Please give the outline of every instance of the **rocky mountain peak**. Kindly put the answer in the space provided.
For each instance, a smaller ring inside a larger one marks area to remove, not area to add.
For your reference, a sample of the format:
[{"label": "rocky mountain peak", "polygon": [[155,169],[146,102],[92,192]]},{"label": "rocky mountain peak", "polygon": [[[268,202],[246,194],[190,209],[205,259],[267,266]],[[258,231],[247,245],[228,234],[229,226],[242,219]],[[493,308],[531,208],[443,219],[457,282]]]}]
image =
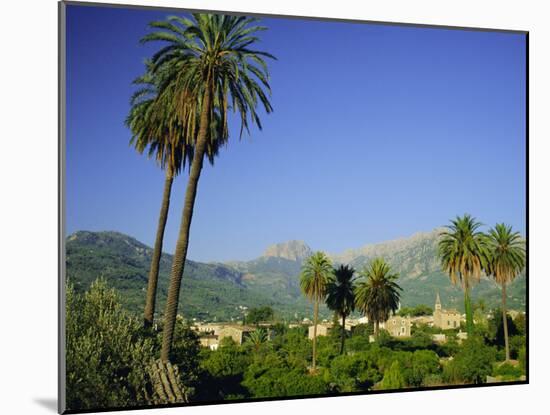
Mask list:
[{"label": "rocky mountain peak", "polygon": [[312,252],[310,248],[304,241],[296,240],[292,240],[286,242],[278,243],[270,246],[264,251],[263,256],[266,257],[276,257],[294,261],[301,261],[306,258],[310,256]]}]

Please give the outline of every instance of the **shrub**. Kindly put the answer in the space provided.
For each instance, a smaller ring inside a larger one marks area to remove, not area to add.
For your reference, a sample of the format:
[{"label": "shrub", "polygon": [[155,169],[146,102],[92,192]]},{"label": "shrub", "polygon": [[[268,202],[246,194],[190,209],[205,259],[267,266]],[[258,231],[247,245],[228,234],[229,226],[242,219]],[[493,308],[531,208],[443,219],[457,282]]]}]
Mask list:
[{"label": "shrub", "polygon": [[277,353],[272,352],[255,361],[250,365],[246,371],[242,385],[246,387],[252,396],[257,398],[319,394],[327,393],[328,386],[321,375],[310,375],[307,371],[306,366],[294,366],[288,362],[286,358]]},{"label": "shrub", "polygon": [[147,378],[147,368],[154,358],[153,343],[151,339],[143,337],[141,332],[142,322],[128,315],[121,307],[119,299],[114,290],[108,288],[105,280],[99,279],[92,283],[88,291],[78,295],[70,285],[67,289],[66,300],[66,373],[67,407],[72,410],[81,410],[94,408],[117,407],[144,404]]},{"label": "shrub", "polygon": [[[173,344],[170,358],[170,362],[178,366],[182,384],[186,387],[186,391],[191,398],[197,385],[202,372],[199,359],[201,348],[198,334],[183,319],[179,318],[176,322]],[[160,331],[157,338],[159,351],[163,334]]]},{"label": "shrub", "polygon": [[400,365],[398,361],[394,361],[388,370],[384,374],[384,376],[380,385],[380,389],[386,390],[397,389],[402,389],[405,385],[405,381],[401,369]]},{"label": "shrub", "polygon": [[196,400],[205,401],[225,399],[229,396],[246,395],[247,391],[241,386],[241,384],[245,371],[252,361],[252,355],[246,352],[245,348],[241,347],[230,338],[226,337],[220,341],[219,348],[215,351],[211,351],[206,349],[201,352],[202,357],[200,366],[202,371],[200,382],[197,388]]},{"label": "shrub", "polygon": [[440,370],[439,357],[435,352],[427,350],[418,350],[414,352],[410,361],[410,366],[404,370],[404,377],[407,385],[416,387],[425,385],[424,379],[430,375],[439,374]]},{"label": "shrub", "polygon": [[519,378],[522,374],[521,368],[514,366],[506,362],[497,366],[494,372],[494,376],[500,376],[504,380],[515,380]]},{"label": "shrub", "polygon": [[484,383],[487,376],[492,374],[492,366],[496,359],[495,349],[486,345],[481,338],[474,336],[464,341],[460,350],[452,360],[448,362],[444,369],[444,379],[449,382],[454,383]]},{"label": "shrub", "polygon": [[519,365],[524,374],[526,373],[526,347],[524,346],[522,347],[521,347],[518,353],[518,357]]},{"label": "shrub", "polygon": [[370,353],[358,353],[353,355],[342,355],[335,358],[330,365],[329,375],[329,379],[335,386],[338,391],[343,392],[348,392],[366,390],[372,386],[381,379],[381,375],[377,368],[376,363]]},{"label": "shrub", "polygon": [[517,335],[519,336],[514,336],[510,338],[509,342],[511,358],[514,359],[518,359],[519,355],[519,353],[522,347],[525,347],[526,341],[525,337],[521,335]]}]

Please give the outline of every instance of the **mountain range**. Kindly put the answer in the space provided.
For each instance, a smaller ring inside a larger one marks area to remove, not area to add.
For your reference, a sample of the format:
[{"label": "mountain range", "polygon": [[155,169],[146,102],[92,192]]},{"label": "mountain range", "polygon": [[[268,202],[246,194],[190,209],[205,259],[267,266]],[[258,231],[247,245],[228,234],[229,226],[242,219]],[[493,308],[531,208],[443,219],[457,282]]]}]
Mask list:
[{"label": "mountain range", "polygon": [[[250,261],[235,261],[220,263],[203,263],[187,260],[180,299],[179,311],[187,317],[206,320],[242,319],[244,307],[271,306],[281,318],[300,318],[311,315],[311,306],[300,293],[299,274],[303,261],[313,252],[304,241],[295,240],[268,246],[260,257]],[[131,237],[117,232],[99,232],[79,231],[66,238],[67,280],[79,291],[86,289],[92,281],[101,276],[120,293],[121,301],[128,309],[137,313],[143,308],[149,266],[152,254],[151,248]],[[372,259],[381,256],[400,274],[398,282],[402,289],[401,306],[412,306],[422,304],[433,306],[435,295],[439,292],[444,308],[462,308],[463,295],[459,287],[452,286],[447,276],[441,272],[437,254],[438,228],[430,232],[417,233],[409,237],[361,247],[329,255],[335,264],[349,264],[359,271]],[[500,299],[500,288],[491,280],[485,277],[472,290],[473,301],[483,300],[487,307],[498,306]],[[522,274],[508,288],[508,303],[510,308],[525,309],[526,279]],[[163,253],[160,266],[157,310],[163,310],[172,258],[169,254]],[[329,311],[324,306],[321,310],[321,316],[330,317]]]}]

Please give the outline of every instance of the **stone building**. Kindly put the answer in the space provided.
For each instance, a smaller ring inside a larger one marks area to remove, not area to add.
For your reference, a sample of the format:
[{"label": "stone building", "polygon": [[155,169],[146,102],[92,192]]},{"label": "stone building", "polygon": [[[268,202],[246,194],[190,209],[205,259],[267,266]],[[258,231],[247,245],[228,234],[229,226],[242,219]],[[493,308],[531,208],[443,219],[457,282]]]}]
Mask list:
[{"label": "stone building", "polygon": [[[330,332],[332,329],[332,324],[330,323],[319,323],[321,324],[317,324],[317,336],[327,336]],[[314,331],[314,325],[310,325],[308,331],[308,337],[310,340],[313,339]]]},{"label": "stone building", "polygon": [[434,319],[433,315],[423,315],[419,316],[411,317],[411,319],[412,323],[418,325],[416,326],[422,325],[433,326]]},{"label": "stone building", "polygon": [[246,338],[247,334],[255,330],[255,328],[248,327],[244,326],[232,326],[228,325],[223,327],[216,333],[220,340],[226,337],[230,337],[238,344],[242,344]]},{"label": "stone building", "polygon": [[455,329],[460,327],[460,324],[463,319],[461,313],[454,309],[450,309],[448,310],[442,309],[439,293],[437,293],[433,316],[433,326],[444,330],[449,329]]},{"label": "stone building", "polygon": [[213,334],[208,334],[201,336],[199,339],[202,347],[206,347],[212,350],[217,350],[219,343],[218,336]]},{"label": "stone building", "polygon": [[205,347],[208,347],[214,350],[222,339],[226,337],[230,337],[238,344],[242,344],[249,333],[255,330],[255,327],[246,326],[228,323],[208,323],[206,324],[199,324],[194,327],[195,331],[199,332],[201,345]]},{"label": "stone building", "polygon": [[394,337],[411,337],[411,332],[412,322],[409,316],[404,317],[395,315],[390,317],[387,321],[381,324],[381,328],[384,328],[388,333]]}]

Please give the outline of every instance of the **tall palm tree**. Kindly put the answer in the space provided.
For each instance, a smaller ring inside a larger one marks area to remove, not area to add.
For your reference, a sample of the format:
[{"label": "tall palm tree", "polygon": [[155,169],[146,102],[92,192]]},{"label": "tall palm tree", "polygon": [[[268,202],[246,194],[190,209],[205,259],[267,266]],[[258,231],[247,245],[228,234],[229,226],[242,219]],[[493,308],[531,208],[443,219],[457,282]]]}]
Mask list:
[{"label": "tall palm tree", "polygon": [[381,258],[376,258],[359,273],[361,278],[357,283],[355,291],[355,307],[367,316],[369,320],[374,322],[374,335],[378,336],[380,323],[385,321],[399,308],[400,294],[401,287],[397,284],[398,274],[392,272],[390,265]]},{"label": "tall palm tree", "polygon": [[[125,122],[132,134],[130,142],[140,154],[146,152],[148,156],[154,159],[165,172],[164,187],[154,246],[148,278],[148,282],[144,315],[144,327],[150,327],[153,323],[155,308],[159,269],[164,235],[168,214],[173,181],[187,163],[191,163],[193,156],[193,143],[184,140],[185,134],[183,126],[178,120],[173,107],[172,89],[167,89],[160,93],[158,86],[163,74],[167,71],[158,70],[156,76],[151,74],[152,62],[146,61],[146,73],[134,80],[134,84],[139,86],[130,99],[131,108]],[[207,152],[210,163],[213,164],[214,158],[219,152],[219,141],[214,141],[207,146]],[[213,131],[213,135],[221,132]],[[215,123],[214,128],[220,128]]]},{"label": "tall palm tree", "polygon": [[524,242],[518,232],[513,232],[512,227],[502,223],[489,230],[488,235],[489,260],[486,269],[487,275],[492,275],[496,281],[502,288],[502,317],[504,332],[506,360],[510,360],[508,333],[506,299],[506,285],[511,282],[521,273],[525,266],[526,260],[526,254]]},{"label": "tall palm tree", "polygon": [[[160,96],[155,80],[148,69],[145,74],[135,79],[134,84],[139,85],[139,89],[132,95],[130,102],[131,107],[125,123],[130,128],[132,135],[130,142],[140,154],[147,152],[149,157],[153,157],[165,172],[164,187],[153,252],[148,278],[148,282],[144,315],[144,327],[150,327],[153,323],[155,308],[159,268],[162,251],[163,240],[169,209],[171,191],[174,177],[178,174],[187,160],[192,161],[192,146],[180,141],[181,130],[170,111],[165,97]],[[150,62],[145,65],[150,69]]]},{"label": "tall palm tree", "polygon": [[347,265],[340,265],[334,272],[335,279],[328,285],[326,303],[329,309],[333,310],[342,320],[340,354],[344,354],[345,340],[346,335],[345,326],[346,317],[348,316],[354,311],[355,307],[354,280],[353,280],[355,269]]},{"label": "tall palm tree", "polygon": [[[181,284],[189,242],[189,235],[197,189],[208,142],[217,139],[225,139],[228,135],[227,115],[230,107],[238,113],[241,124],[241,133],[249,128],[249,122],[262,129],[257,107],[261,103],[266,113],[272,112],[272,108],[267,95],[270,91],[267,66],[264,57],[274,58],[266,52],[250,49],[260,39],[254,34],[266,28],[256,25],[257,19],[249,17],[207,14],[193,14],[191,18],[172,16],[166,20],[151,23],[151,27],[158,29],[142,38],[142,42],[161,42],[165,44],[152,58],[154,75],[159,68],[169,68],[170,74],[161,81],[160,89],[174,87],[175,107],[179,119],[186,127],[186,137],[194,142],[194,154],[191,164],[180,228],[173,259],[164,317],[165,321],[161,353],[162,360],[168,361],[171,349]],[[221,137],[214,137],[209,133],[215,116],[219,116],[220,128],[223,133]]]},{"label": "tall palm tree", "polygon": [[478,231],[481,224],[468,214],[452,220],[446,231],[442,232],[438,244],[438,252],[443,269],[449,276],[453,285],[460,283],[464,292],[464,299],[466,318],[466,327],[469,336],[473,331],[473,315],[470,294],[471,287],[480,280],[482,272],[487,264],[487,238],[482,232]]},{"label": "tall palm tree", "polygon": [[300,285],[302,291],[308,299],[314,303],[314,323],[312,358],[312,371],[314,372],[316,368],[316,345],[319,303],[325,299],[328,287],[333,280],[333,270],[331,260],[322,252],[319,251],[312,254],[305,262],[302,268],[301,273]]}]

